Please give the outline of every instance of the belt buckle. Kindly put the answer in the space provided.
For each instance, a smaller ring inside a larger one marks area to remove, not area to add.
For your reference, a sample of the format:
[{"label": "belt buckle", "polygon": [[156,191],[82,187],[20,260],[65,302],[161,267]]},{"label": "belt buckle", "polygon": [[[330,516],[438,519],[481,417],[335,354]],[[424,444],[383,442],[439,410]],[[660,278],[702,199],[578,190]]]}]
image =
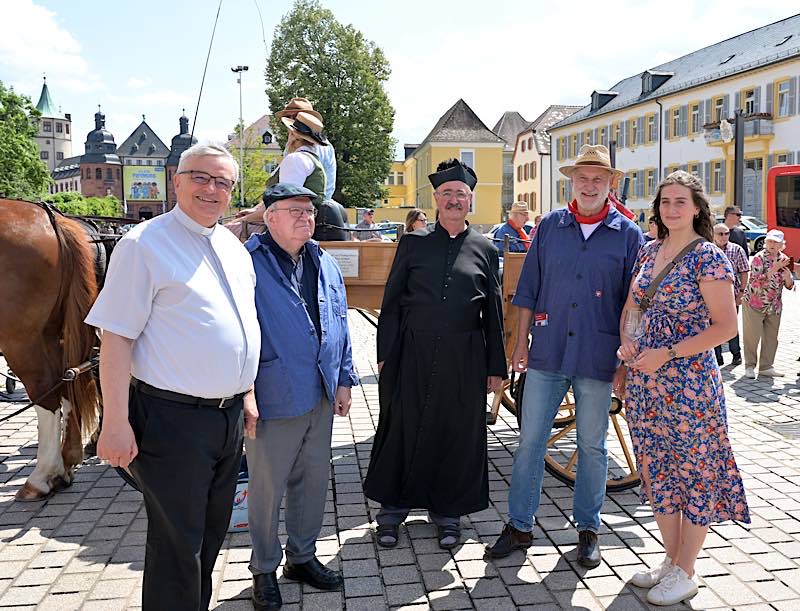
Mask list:
[{"label": "belt buckle", "polygon": [[217,407],[219,408],[217,409],[224,409],[224,403],[228,400],[232,398],[233,397],[223,397],[225,398],[221,398],[219,403]]}]

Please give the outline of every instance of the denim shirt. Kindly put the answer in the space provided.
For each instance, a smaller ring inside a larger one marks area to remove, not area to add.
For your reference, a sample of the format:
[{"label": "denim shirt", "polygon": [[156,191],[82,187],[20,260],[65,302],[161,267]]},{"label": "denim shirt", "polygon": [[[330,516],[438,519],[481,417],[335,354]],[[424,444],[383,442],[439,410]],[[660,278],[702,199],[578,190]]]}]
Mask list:
[{"label": "denim shirt", "polygon": [[643,238],[639,227],[612,207],[605,220],[585,239],[578,223],[567,209],[556,210],[546,215],[538,227],[525,260],[512,304],[534,311],[532,337],[527,366],[534,369],[611,382],[617,364],[616,351],[620,345],[619,330],[621,312],[627,297],[632,272]]},{"label": "denim shirt", "polygon": [[261,350],[257,376],[255,382],[255,392],[260,418],[265,420],[296,417],[313,410],[324,394],[332,403],[338,386],[351,387],[358,384],[358,378],[353,367],[350,336],[347,320],[347,304],[344,283],[338,264],[312,240],[304,246],[313,258],[318,274],[317,287],[321,333],[319,339],[313,322],[299,296],[281,269],[274,255],[259,235],[252,235],[245,245],[251,255],[256,275],[255,302],[261,333]]}]

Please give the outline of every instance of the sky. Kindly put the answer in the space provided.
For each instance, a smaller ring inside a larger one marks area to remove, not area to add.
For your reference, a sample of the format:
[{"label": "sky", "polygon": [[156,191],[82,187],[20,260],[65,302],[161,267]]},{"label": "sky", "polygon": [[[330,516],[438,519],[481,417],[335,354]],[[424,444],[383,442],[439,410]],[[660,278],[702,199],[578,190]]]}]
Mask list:
[{"label": "sky", "polygon": [[[533,0],[462,0],[455,2],[360,0],[321,0],[340,22],[352,24],[385,52],[393,72],[385,87],[395,110],[394,136],[401,156],[403,143],[419,143],[448,108],[462,97],[490,129],[505,111],[519,111],[528,122],[534,119],[550,104],[586,105],[593,89],[608,89],[622,79],[705,46],[796,14],[800,8],[796,0],[772,0],[755,8],[752,0],[590,1],[560,2]],[[193,126],[201,78],[219,0],[138,0],[132,3],[94,0],[0,0],[0,81],[37,102],[45,73],[53,102],[73,119],[73,155],[82,154],[85,134],[94,128],[94,114],[100,104],[118,146],[143,119],[167,145],[178,130],[178,119],[184,109]],[[264,72],[273,33],[282,16],[291,10],[292,0],[223,0],[194,132],[198,138],[225,141],[239,120],[239,87],[230,67],[247,64],[242,83],[243,115],[246,125],[268,112]]]}]

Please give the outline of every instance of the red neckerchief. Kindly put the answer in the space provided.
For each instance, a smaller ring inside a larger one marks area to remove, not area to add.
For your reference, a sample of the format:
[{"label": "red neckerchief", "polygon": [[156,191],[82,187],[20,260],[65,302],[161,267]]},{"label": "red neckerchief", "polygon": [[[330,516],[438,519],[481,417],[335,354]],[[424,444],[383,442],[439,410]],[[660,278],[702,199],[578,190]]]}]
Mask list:
[{"label": "red neckerchief", "polygon": [[577,222],[581,224],[594,224],[603,221],[606,217],[610,209],[610,204],[607,200],[601,211],[594,215],[590,216],[584,216],[579,213],[576,200],[574,200],[568,204],[568,210],[574,215]]},{"label": "red neckerchief", "polygon": [[630,220],[634,220],[636,215],[630,210],[622,204],[614,190],[610,190],[608,198],[608,201],[614,205],[616,209]]},{"label": "red neckerchief", "polygon": [[511,227],[515,229],[524,246],[526,251],[529,249],[530,243],[530,239],[527,233],[525,232],[524,227],[517,227],[511,219],[509,219],[508,222]]}]

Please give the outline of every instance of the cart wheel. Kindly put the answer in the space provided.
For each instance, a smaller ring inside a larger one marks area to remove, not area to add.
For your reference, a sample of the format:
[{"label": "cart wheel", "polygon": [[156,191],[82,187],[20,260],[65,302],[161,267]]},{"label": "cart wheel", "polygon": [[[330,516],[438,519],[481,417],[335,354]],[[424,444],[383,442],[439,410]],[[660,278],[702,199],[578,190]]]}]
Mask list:
[{"label": "cart wheel", "polygon": [[[503,389],[501,400],[503,406],[511,413],[517,417],[518,426],[521,428],[521,413],[517,408],[517,402],[514,398],[518,396],[518,384],[524,384],[525,373],[517,375],[512,371],[510,378],[510,384]],[[553,428],[560,429],[574,422],[575,417],[574,406],[574,397],[570,389],[565,397],[553,424]]]},{"label": "cart wheel", "polygon": [[[621,400],[613,396],[609,412],[610,423],[608,444],[609,448],[609,475],[607,481],[607,492],[615,492],[626,490],[639,485],[640,479],[632,453],[624,415],[624,408]],[[548,472],[562,482],[574,487],[578,457],[573,404],[571,422],[553,434],[548,441],[548,451],[545,457],[545,467]]]},{"label": "cart wheel", "polygon": [[17,383],[15,379],[11,377],[6,377],[5,386],[7,394],[13,394],[16,389]]}]

